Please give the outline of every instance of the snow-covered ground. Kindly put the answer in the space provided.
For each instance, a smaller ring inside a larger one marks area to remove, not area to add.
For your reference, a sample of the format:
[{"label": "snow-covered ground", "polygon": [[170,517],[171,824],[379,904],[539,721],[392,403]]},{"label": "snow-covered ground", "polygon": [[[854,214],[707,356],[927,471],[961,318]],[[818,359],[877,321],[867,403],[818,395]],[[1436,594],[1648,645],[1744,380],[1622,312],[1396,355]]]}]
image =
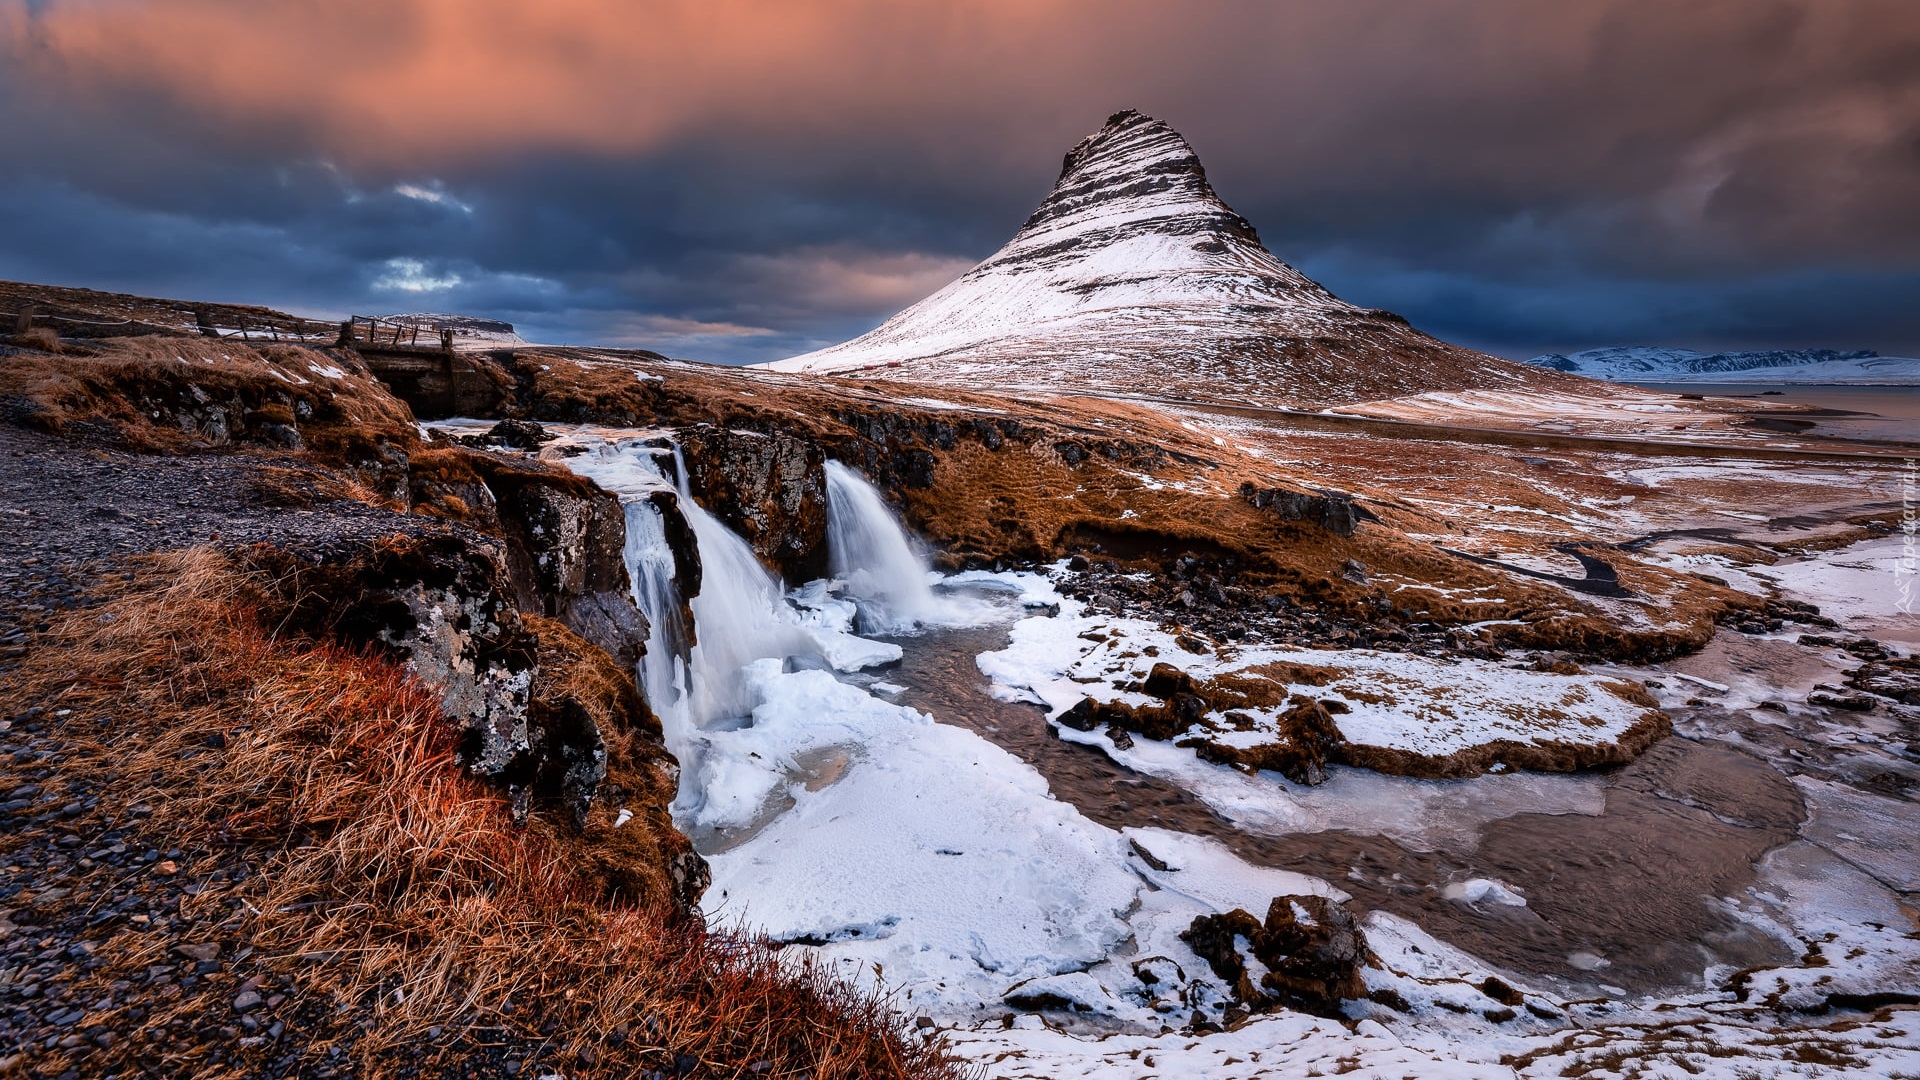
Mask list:
[{"label": "snow-covered ground", "polygon": [[[978,656],[982,682],[1060,712],[1085,697],[1146,704],[1130,684],[1165,659],[1197,679],[1267,678],[1280,692],[1345,703],[1334,719],[1355,743],[1441,756],[1489,739],[1605,744],[1645,714],[1623,681],[1650,677],[1669,709],[1695,694],[1747,709],[1833,676],[1836,652],[1782,677],[1742,654],[1575,675],[1359,650],[1300,650],[1263,644],[1193,652],[1175,631],[1136,619],[1097,617],[1053,586],[1057,570],[927,576],[880,501],[858,496],[858,475],[841,469],[837,512],[862,515],[829,530],[862,553],[836,560],[836,579],[771,593],[758,567],[720,552],[731,540],[699,530],[709,591],[720,574],[762,577],[694,600],[695,615],[793,629],[743,645],[731,671],[690,663],[673,678],[728,680],[733,708],[701,711],[659,699],[688,780],[675,811],[713,864],[708,915],[812,950],[852,978],[885,988],[910,1015],[928,1017],[960,1055],[994,1077],[1087,1077],[1335,1075],[1390,1077],[1920,1076],[1920,1013],[1820,1015],[1831,995],[1920,994],[1920,950],[1910,901],[1920,820],[1911,801],[1860,791],[1830,772],[1794,778],[1810,812],[1799,838],[1765,856],[1751,885],[1716,902],[1800,962],[1748,971],[1740,993],[1721,970],[1694,992],[1636,995],[1607,985],[1603,957],[1568,957],[1591,970],[1586,981],[1530,979],[1462,952],[1404,918],[1374,910],[1358,924],[1379,965],[1362,970],[1369,998],[1351,1002],[1337,1021],[1288,1012],[1237,1017],[1230,990],[1180,936],[1199,915],[1264,910],[1277,895],[1346,898],[1340,883],[1248,862],[1215,839],[1159,828],[1109,828],[1055,795],[1039,771],[983,736],[902,705],[883,665],[897,645],[859,646],[862,611],[887,623],[1007,625],[1007,646]],[[1245,832],[1277,836],[1340,829],[1391,837],[1416,850],[1470,847],[1484,822],[1520,814],[1598,815],[1607,796],[1602,778],[1511,772],[1468,780],[1418,780],[1340,768],[1316,789],[1198,759],[1191,750],[1143,738],[1123,749],[1102,732],[1061,731],[1136,770],[1187,789]],[[1887,556],[1874,546],[1748,569],[1818,603],[1849,594],[1833,611],[1853,623],[1873,612]],[[630,519],[655,512],[647,498],[672,488],[642,440],[569,432],[594,451],[567,460],[630,499]],[[1827,726],[1795,700],[1788,713],[1751,713],[1794,733],[1818,733],[1823,754],[1887,753],[1897,732],[1877,714],[1846,732]],[[1481,877],[1419,885],[1476,910],[1529,912],[1526,884]],[[1247,730],[1213,733],[1226,740],[1266,738],[1279,707],[1249,706]],[[1730,738],[1709,719],[1688,721],[1689,738]],[[1231,1029],[1202,1035],[1190,1025],[1196,1013]],[[646,554],[630,550],[636,583],[647,577]],[[1763,639],[1744,648],[1800,649]]]},{"label": "snow-covered ground", "polygon": [[[1376,911],[1361,925],[1382,966],[1364,973],[1369,991],[1398,996],[1405,1009],[1356,1001],[1343,1022],[1285,1012],[1249,1018],[1225,1033],[1195,1034],[1184,1023],[1196,1007],[1217,1017],[1230,995],[1178,935],[1199,914],[1263,909],[1271,896],[1312,893],[1342,899],[1338,884],[1249,864],[1211,840],[1165,830],[1104,828],[1050,795],[1037,772],[988,742],[816,671],[787,672],[764,660],[751,675],[762,701],[748,730],[768,729],[728,751],[748,769],[778,762],[790,807],[716,851],[710,904],[719,915],[813,947],[853,976],[885,984],[911,1014],[931,1017],[960,1054],[996,1077],[1086,1077],[1336,1075],[1391,1077],[1678,1076],[1900,1076],[1920,1070],[1920,1016],[1796,1015],[1834,993],[1867,995],[1920,985],[1912,915],[1883,883],[1809,839],[1774,851],[1749,891],[1726,902],[1742,919],[1820,961],[1750,972],[1746,997],[1715,989],[1681,996],[1568,998],[1450,947],[1404,919]],[[1427,839],[1472,812],[1593,812],[1593,779],[1503,776],[1471,781],[1413,781],[1340,770],[1306,814],[1275,776],[1247,776],[1143,739],[1130,752],[1104,748],[1131,766],[1190,787],[1255,832],[1356,827]],[[1000,585],[1034,608],[1014,627],[1010,649],[980,659],[1009,692],[1084,693],[1065,671],[1107,669],[1102,646],[1079,637],[1083,617],[1038,574],[966,575],[970,586]],[[1880,850],[1891,868],[1912,867],[1909,804],[1812,786],[1810,836]],[[1527,898],[1501,882],[1457,882],[1461,902],[1524,905]],[[1517,988],[1527,1009],[1504,1008],[1481,988],[1491,975]],[[825,750],[837,755],[830,780],[793,765]],[[1501,670],[1570,687],[1580,679]],[[1509,695],[1540,694],[1522,680],[1501,687]],[[1348,659],[1317,651],[1322,664]]]},{"label": "snow-covered ground", "polygon": [[[1515,428],[1550,435],[1575,435],[1638,439],[1653,436],[1690,442],[1765,444],[1779,434],[1731,425],[1730,420],[1740,418],[1664,392],[1592,383],[1591,393],[1560,389],[1548,392],[1533,389],[1436,391],[1381,399],[1327,410],[1330,415],[1346,415],[1450,426]],[[1770,408],[1761,402],[1752,408]]]},{"label": "snow-covered ground", "polygon": [[980,668],[1007,694],[1045,705],[1055,718],[1085,698],[1138,706],[1157,704],[1159,699],[1124,686],[1145,679],[1155,664],[1170,662],[1199,681],[1234,675],[1279,695],[1278,704],[1248,704],[1234,710],[1249,719],[1232,726],[1213,713],[1208,720],[1233,730],[1214,730],[1212,738],[1224,746],[1249,747],[1271,740],[1291,700],[1302,696],[1341,704],[1331,719],[1351,746],[1399,752],[1435,763],[1471,749],[1498,743],[1547,743],[1594,746],[1618,742],[1647,712],[1626,685],[1593,676],[1543,673],[1474,660],[1439,661],[1411,654],[1365,650],[1318,650],[1255,645],[1194,651],[1181,643],[1185,635],[1143,620],[1094,617],[1079,600],[1060,598],[1058,615],[1025,620],[1013,628],[1008,648],[981,656]]}]

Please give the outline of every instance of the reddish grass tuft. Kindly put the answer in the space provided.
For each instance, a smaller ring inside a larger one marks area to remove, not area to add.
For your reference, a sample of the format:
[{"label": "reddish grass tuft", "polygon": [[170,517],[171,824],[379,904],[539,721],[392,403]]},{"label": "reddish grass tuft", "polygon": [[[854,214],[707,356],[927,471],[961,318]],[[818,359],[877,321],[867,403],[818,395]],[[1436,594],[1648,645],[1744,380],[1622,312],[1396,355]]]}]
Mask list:
[{"label": "reddish grass tuft", "polygon": [[[514,827],[505,798],[457,768],[452,730],[438,713],[438,695],[393,664],[323,643],[279,639],[254,616],[263,587],[217,553],[199,550],[158,557],[96,606],[66,617],[3,690],[89,715],[119,718],[96,732],[70,728],[79,745],[60,759],[60,771],[86,770],[107,801],[153,807],[140,841],[202,854],[239,851],[255,870],[240,886],[247,914],[239,935],[277,976],[290,979],[316,1024],[302,1035],[309,1056],[339,1045],[368,1076],[433,1065],[432,1047],[454,1045],[463,1033],[498,1032],[542,1042],[567,1061],[569,1078],[626,1076],[695,1059],[704,1075],[845,1077],[961,1077],[938,1044],[909,1034],[885,1002],[766,942],[720,934],[672,916],[661,902],[611,896],[571,828],[541,819]],[[200,1071],[176,1041],[129,1038],[87,1059],[88,1069],[182,1075]],[[164,962],[179,937],[126,930],[100,948],[107,976]],[[159,995],[140,1001],[148,1030],[195,1025],[204,999]]]}]

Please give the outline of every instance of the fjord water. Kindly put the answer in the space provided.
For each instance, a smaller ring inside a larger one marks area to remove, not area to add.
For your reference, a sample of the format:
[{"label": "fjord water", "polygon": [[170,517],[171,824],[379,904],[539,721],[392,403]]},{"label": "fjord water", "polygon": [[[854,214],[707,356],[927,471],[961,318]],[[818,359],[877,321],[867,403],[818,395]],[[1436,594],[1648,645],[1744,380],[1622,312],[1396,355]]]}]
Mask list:
[{"label": "fjord water", "polygon": [[1802,418],[1815,424],[1811,433],[1854,440],[1920,443],[1920,386],[1858,386],[1743,383],[1703,383],[1697,384],[1640,382],[1633,385],[1662,392],[1719,398],[1750,399],[1757,403],[1791,403],[1823,411],[1789,419]]}]

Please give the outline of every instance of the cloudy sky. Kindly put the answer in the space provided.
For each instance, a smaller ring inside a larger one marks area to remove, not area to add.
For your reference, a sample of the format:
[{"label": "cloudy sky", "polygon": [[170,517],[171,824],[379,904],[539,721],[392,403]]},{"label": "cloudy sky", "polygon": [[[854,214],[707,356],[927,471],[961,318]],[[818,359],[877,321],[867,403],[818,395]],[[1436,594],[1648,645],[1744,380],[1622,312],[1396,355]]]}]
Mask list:
[{"label": "cloudy sky", "polygon": [[1352,302],[1395,310],[1437,335],[1514,357],[1605,344],[1862,347],[1920,356],[1920,2],[1900,0],[919,0],[0,0],[0,278],[276,306],[315,315],[432,310],[505,317],[536,341],[625,344],[726,363],[773,359],[852,336],[935,289],[1002,244],[1049,189],[1065,150],[1121,107],[1165,118],[1192,141],[1221,196],[1256,224],[1271,249]]}]

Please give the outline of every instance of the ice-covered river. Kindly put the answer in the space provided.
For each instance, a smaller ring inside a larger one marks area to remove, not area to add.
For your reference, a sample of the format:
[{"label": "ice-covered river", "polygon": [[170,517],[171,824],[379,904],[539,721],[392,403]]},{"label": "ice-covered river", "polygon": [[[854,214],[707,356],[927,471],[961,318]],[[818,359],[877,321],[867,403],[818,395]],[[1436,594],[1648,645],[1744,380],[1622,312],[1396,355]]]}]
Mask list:
[{"label": "ice-covered river", "polygon": [[[1611,774],[1507,772],[1468,780],[1417,780],[1336,766],[1317,788],[1207,763],[1162,742],[1115,747],[1104,733],[1061,730],[1046,719],[1081,683],[1093,640],[1156,633],[1151,626],[1100,623],[1045,572],[934,574],[877,492],[851,469],[829,465],[831,579],[784,589],[743,541],[693,500],[663,440],[574,435],[588,450],[566,461],[625,499],[634,594],[654,627],[641,679],[684,769],[675,816],[712,863],[707,915],[810,949],[854,979],[884,985],[904,1008],[944,1027],[1013,1024],[1008,1036],[969,1035],[979,1053],[1040,1052],[1020,1031],[1060,1028],[1118,1039],[1173,1039],[1195,1019],[1231,1020],[1232,993],[1179,936],[1198,917],[1240,908],[1263,913],[1274,896],[1313,894],[1351,902],[1382,965],[1367,986],[1395,1009],[1360,1031],[1312,1028],[1311,1037],[1394,1062],[1450,1059],[1469,1029],[1489,1054],[1561,1029],[1717,997],[1710,988],[1738,968],[1787,982],[1811,935],[1838,916],[1864,942],[1898,894],[1833,866],[1796,834],[1809,812],[1807,789],[1715,738],[1670,739]],[[703,575],[685,627],[662,513],[682,513],[697,539]],[[1524,696],[1530,677],[1461,665],[1441,675]],[[1520,985],[1525,1013],[1487,999],[1486,978]],[[1407,679],[1410,661],[1396,661],[1383,677]]]}]

